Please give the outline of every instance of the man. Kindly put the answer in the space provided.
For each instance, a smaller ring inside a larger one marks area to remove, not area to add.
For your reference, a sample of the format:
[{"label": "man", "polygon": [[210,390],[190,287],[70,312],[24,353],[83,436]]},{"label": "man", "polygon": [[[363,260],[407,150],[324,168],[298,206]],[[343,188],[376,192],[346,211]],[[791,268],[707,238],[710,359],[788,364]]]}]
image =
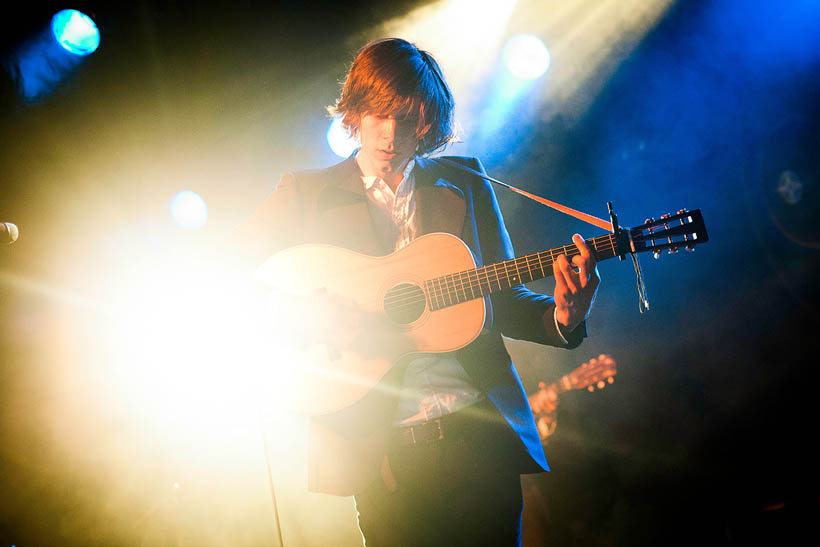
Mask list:
[{"label": "man", "polygon": [[[581,253],[570,263],[564,254],[554,263],[555,298],[537,294],[520,285],[485,298],[485,322],[481,334],[466,347],[444,354],[417,354],[392,370],[384,381],[397,389],[375,389],[369,410],[315,419],[312,424],[310,466],[312,490],[355,496],[360,526],[367,545],[519,545],[522,504],[520,475],[549,469],[523,388],[500,335],[568,348],[578,346],[586,334],[585,321],[600,281],[593,258],[580,235],[572,238]],[[428,158],[454,138],[453,97],[435,60],[429,54],[398,38],[367,43],[353,62],[336,105],[330,109],[362,143],[355,155],[331,168],[286,174],[276,190],[242,229],[248,250],[258,256],[298,243],[326,243],[371,255],[387,255],[427,233],[448,232],[461,238],[472,251],[478,267],[513,258],[512,246],[491,185],[473,172],[484,170],[477,158]],[[316,323],[298,326],[299,331],[315,329],[317,338],[333,338],[352,323],[343,307],[329,300],[315,318]]]}]

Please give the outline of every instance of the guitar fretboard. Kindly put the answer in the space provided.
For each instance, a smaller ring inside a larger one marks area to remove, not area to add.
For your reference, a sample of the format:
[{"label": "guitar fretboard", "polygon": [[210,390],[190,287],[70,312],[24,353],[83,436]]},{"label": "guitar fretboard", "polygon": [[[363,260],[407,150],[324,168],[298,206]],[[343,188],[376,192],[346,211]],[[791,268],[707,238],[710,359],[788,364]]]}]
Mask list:
[{"label": "guitar fretboard", "polygon": [[[446,275],[425,281],[425,292],[429,309],[436,310],[485,296],[492,293],[553,275],[553,264],[561,254],[566,254],[569,260],[580,253],[575,245],[571,244],[511,259],[482,267]],[[586,240],[587,245],[594,251],[596,260],[600,261],[617,256],[616,248],[617,242],[613,233]]]}]

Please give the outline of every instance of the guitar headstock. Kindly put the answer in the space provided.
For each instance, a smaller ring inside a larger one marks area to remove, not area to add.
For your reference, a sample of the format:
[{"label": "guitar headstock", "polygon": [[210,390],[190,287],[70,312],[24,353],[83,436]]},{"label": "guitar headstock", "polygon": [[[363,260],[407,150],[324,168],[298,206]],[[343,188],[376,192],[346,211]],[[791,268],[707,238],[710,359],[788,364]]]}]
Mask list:
[{"label": "guitar headstock", "polygon": [[668,249],[670,254],[675,253],[678,249],[683,248],[689,251],[693,251],[695,246],[708,241],[708,236],[703,218],[700,210],[687,211],[683,209],[674,215],[666,214],[661,216],[658,220],[648,219],[643,225],[629,229],[629,235],[635,252],[651,251],[657,259],[663,250]]},{"label": "guitar headstock", "polygon": [[607,354],[602,354],[595,358],[591,359],[580,366],[568,374],[567,377],[573,389],[586,389],[593,392],[595,388],[602,389],[608,384],[612,384],[617,371],[616,366],[616,362],[612,356]]}]

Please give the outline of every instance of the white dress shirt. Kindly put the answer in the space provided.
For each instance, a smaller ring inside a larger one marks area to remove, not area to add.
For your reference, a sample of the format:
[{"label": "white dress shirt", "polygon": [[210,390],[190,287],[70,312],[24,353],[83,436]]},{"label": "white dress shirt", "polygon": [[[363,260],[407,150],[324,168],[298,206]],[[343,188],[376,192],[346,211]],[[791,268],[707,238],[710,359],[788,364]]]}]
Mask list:
[{"label": "white dress shirt", "polygon": [[[403,380],[402,393],[394,419],[394,425],[401,426],[415,425],[432,420],[474,404],[482,399],[483,395],[471,382],[470,378],[453,353],[438,354],[419,354],[408,363]],[[416,162],[411,158],[403,173],[403,178],[394,193],[385,181],[376,176],[362,177],[369,208],[378,230],[390,236],[390,240],[395,241],[394,249],[398,250],[410,243],[417,236],[415,178],[413,171]]]}]

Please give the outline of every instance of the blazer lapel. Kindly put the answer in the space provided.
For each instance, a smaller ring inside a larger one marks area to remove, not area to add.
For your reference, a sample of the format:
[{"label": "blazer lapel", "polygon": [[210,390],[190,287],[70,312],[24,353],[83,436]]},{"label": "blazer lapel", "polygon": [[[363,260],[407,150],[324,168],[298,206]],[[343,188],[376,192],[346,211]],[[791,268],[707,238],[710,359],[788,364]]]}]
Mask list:
[{"label": "blazer lapel", "polygon": [[372,256],[384,255],[385,251],[378,238],[374,222],[370,214],[361,178],[361,173],[352,155],[346,160],[332,167],[325,185],[318,194],[316,200],[316,212],[321,233],[319,238],[324,242],[343,247]]},{"label": "blazer lapel", "polygon": [[418,227],[418,235],[440,232],[450,233],[461,237],[464,223],[466,209],[464,192],[451,182],[443,178],[436,176],[442,171],[434,169],[433,161],[426,158],[417,158],[416,173],[416,212]]}]

